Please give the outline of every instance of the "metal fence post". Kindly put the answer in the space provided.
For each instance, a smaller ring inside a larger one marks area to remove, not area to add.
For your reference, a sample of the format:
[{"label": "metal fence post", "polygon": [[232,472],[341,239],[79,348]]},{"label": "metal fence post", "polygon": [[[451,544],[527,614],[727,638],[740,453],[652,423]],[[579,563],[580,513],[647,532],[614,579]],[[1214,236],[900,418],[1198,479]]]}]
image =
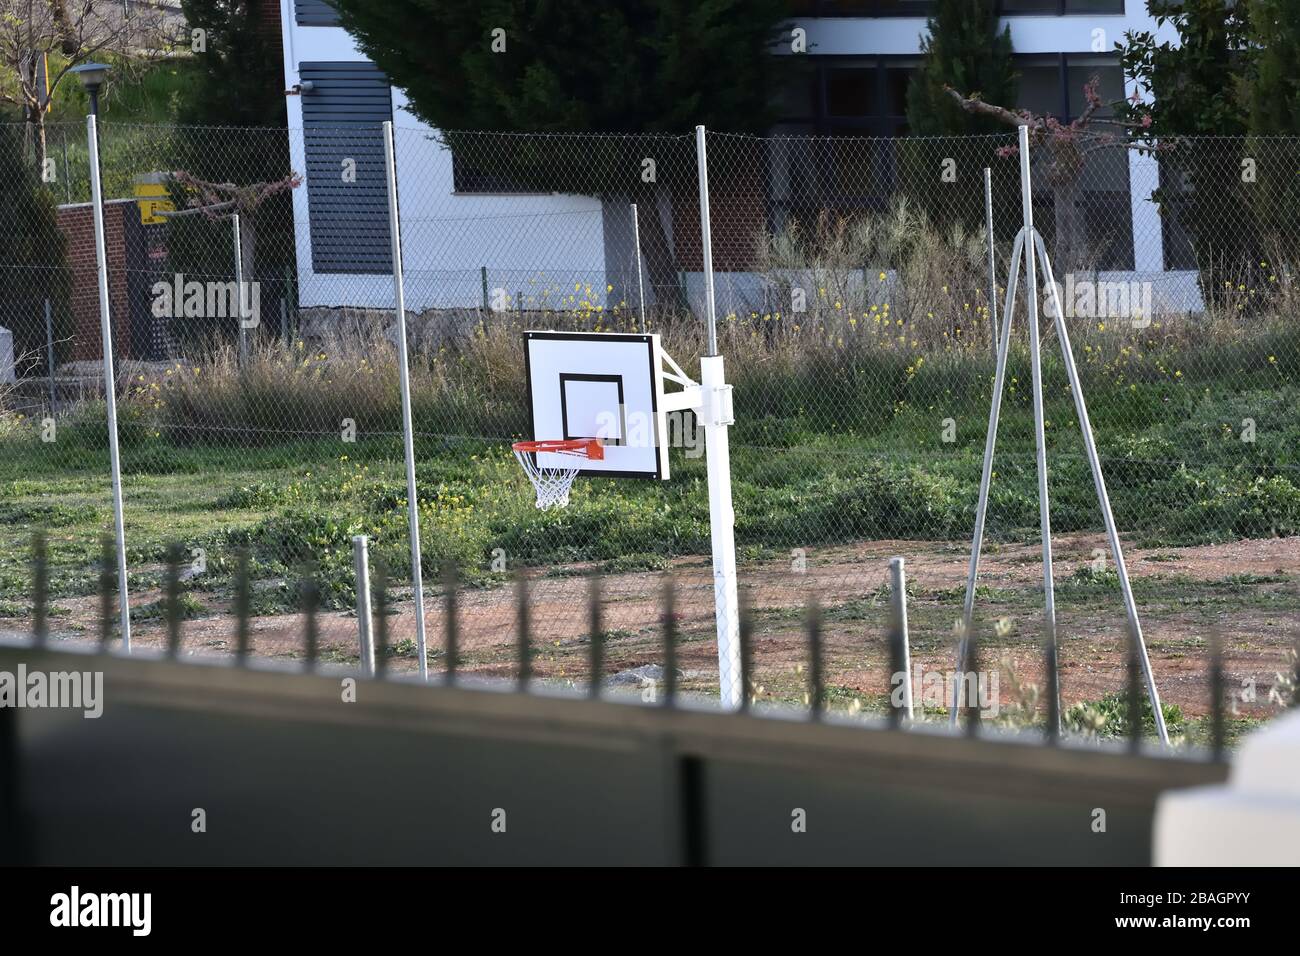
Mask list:
[{"label": "metal fence post", "polygon": [[396,316],[402,410],[407,499],[412,569],[413,594],[415,606],[417,647],[420,678],[427,681],[428,675],[425,622],[425,608],[422,582],[418,503],[416,484],[407,334],[406,329],[399,214],[397,195],[394,139],[392,121],[383,123],[387,189],[394,288],[394,307]]},{"label": "metal fence post", "polygon": [[363,673],[367,676],[375,676],[375,654],[373,641],[368,550],[368,537],[364,535],[357,535],[352,538],[354,558],[356,603],[360,656],[360,661]]},{"label": "metal fence post", "polygon": [[120,459],[117,424],[116,391],[107,267],[102,188],[96,117],[92,114],[87,117],[87,145],[92,194],[92,214],[94,229],[104,377],[116,549],[117,553],[120,625],[124,650],[130,652],[130,610],[128,588]]},{"label": "metal fence post", "polygon": [[[896,668],[903,676],[903,709],[908,720],[914,719],[909,636],[908,630],[905,567],[904,557],[892,557],[889,563],[891,583],[891,660]],[[893,707],[891,699],[891,722],[896,722],[897,709]]]},{"label": "metal fence post", "polygon": [[988,166],[983,170],[986,219],[986,234],[989,286],[990,346],[996,356],[998,346],[998,325],[999,321],[997,297],[994,220],[993,216],[991,170]]},{"label": "metal fence post", "polygon": [[639,217],[637,203],[632,203],[631,210],[633,228],[634,250],[638,288],[638,304],[640,323],[640,330],[643,335],[646,331],[644,290],[642,273],[640,244],[639,237]]},{"label": "metal fence post", "polygon": [[696,139],[702,250],[703,256],[703,271],[707,344],[706,355],[711,356],[717,355],[716,325],[711,242],[711,228],[708,185],[707,134],[704,126],[699,124],[696,128]]},{"label": "metal fence post", "polygon": [[705,406],[704,425],[717,636],[721,703],[726,709],[739,709],[744,692],[742,685],[739,634],[739,605],[728,429],[731,422],[723,359],[717,350],[707,172],[706,127],[696,126],[696,134],[705,293],[705,309],[708,341],[707,354],[701,358],[701,383]]},{"label": "metal fence post", "polygon": [[245,367],[247,360],[247,338],[245,324],[245,302],[242,257],[242,243],[240,219],[239,213],[234,213],[232,217],[232,226],[234,249],[234,258],[237,299],[237,310],[239,345],[239,364],[241,369]]}]

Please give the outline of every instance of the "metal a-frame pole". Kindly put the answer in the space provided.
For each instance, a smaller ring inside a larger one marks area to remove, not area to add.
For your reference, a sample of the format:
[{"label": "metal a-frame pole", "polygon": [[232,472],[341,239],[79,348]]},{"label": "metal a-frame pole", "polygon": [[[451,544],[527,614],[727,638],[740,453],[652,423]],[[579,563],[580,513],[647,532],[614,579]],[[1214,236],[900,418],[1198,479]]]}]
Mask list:
[{"label": "metal a-frame pole", "polygon": [[[992,468],[1005,378],[1014,303],[1018,287],[1019,267],[1026,235],[1023,229],[1016,235],[1010,260],[1012,266],[1007,285],[1005,306],[1003,310],[1000,340],[998,346],[994,381],[971,554],[963,611],[961,636],[956,665],[958,674],[963,674],[966,662],[973,617],[974,599],[986,519],[992,472]],[[958,717],[960,688],[962,683],[960,679],[955,682],[954,698],[950,712],[950,724],[955,725]]]},{"label": "metal a-frame pole", "polygon": [[394,133],[391,119],[382,123],[385,159],[385,172],[389,220],[399,367],[409,532],[412,568],[412,578],[419,673],[421,680],[428,680],[427,645],[424,596],[422,579],[420,535],[415,465],[412,409],[400,227],[400,214],[397,188]]},{"label": "metal a-frame pole", "polygon": [[[955,725],[960,708],[961,678],[966,662],[985,521],[1007,357],[1012,315],[1022,253],[1027,282],[1027,307],[1034,391],[1036,452],[1042,534],[1046,622],[1050,662],[1057,659],[1049,506],[1046,484],[1046,462],[1039,346],[1036,258],[1041,257],[1042,276],[1052,298],[1056,328],[1098,499],[1119,574],[1130,634],[1135,635],[1159,738],[1166,745],[1169,741],[1151,665],[1142,634],[1126,566],[1064,320],[1064,313],[1045,243],[1032,224],[1032,188],[1029,173],[1028,128],[1022,125],[1019,131],[1024,225],[1015,241],[1002,324],[994,386],[964,606],[950,723]],[[1053,711],[1060,718],[1059,700]],[[1054,679],[1050,686],[1057,687],[1060,683]]]},{"label": "metal a-frame pole", "polygon": [[1117,528],[1109,498],[1080,381],[1050,260],[1042,237],[1035,234],[1034,241],[1042,258],[1044,277],[1053,299],[1056,329],[1097,496],[1117,570],[1130,631],[1135,640],[1152,708],[1156,730],[1161,742],[1167,745],[1169,741],[1158,692],[1143,635]]},{"label": "metal a-frame pole", "polygon": [[1040,337],[1039,333],[1037,249],[1033,216],[1028,127],[1023,125],[1019,127],[1019,152],[1021,176],[1023,217],[1025,234],[1024,261],[1026,284],[1026,306],[1032,379],[1036,465],[1040,519],[1042,566],[1044,594],[1044,629],[1050,660],[1058,660],[1052,547],[1046,452],[1044,402]]}]

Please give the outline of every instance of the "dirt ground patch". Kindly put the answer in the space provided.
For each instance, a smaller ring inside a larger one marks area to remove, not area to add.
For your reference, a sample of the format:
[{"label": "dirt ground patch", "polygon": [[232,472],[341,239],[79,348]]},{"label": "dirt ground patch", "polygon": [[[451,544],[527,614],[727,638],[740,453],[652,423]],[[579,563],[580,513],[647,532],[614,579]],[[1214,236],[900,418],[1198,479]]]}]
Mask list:
[{"label": "dirt ground patch", "polygon": [[[808,646],[804,630],[805,608],[815,599],[823,620],[825,681],[831,706],[879,702],[887,692],[888,558],[906,557],[912,660],[925,671],[950,671],[969,560],[968,545],[956,542],[870,541],[793,556],[741,564],[741,592],[755,614],[754,681],[760,697],[797,702],[803,698]],[[1208,711],[1208,639],[1216,632],[1223,644],[1228,683],[1239,715],[1263,717],[1276,712],[1267,694],[1300,634],[1300,540],[1284,537],[1184,548],[1130,549],[1126,555],[1156,681],[1164,699],[1194,717]],[[1073,535],[1056,539],[1055,564],[1062,701],[1064,706],[1118,692],[1124,688],[1124,612],[1114,575],[1092,573],[1098,549],[1111,569],[1103,536]],[[1021,683],[1042,683],[1042,576],[1038,544],[1002,544],[983,557],[976,606],[983,665],[1004,668],[999,687],[1003,705],[1013,703],[1012,673]],[[530,579],[533,669],[539,678],[586,684],[590,650],[586,568],[574,565],[544,569]],[[605,680],[638,666],[663,662],[660,610],[667,574],[656,571],[610,575],[602,581]],[[502,586],[462,590],[458,620],[461,671],[508,678],[517,672],[518,614],[515,591],[503,580]],[[707,557],[673,561],[683,686],[705,691],[718,687],[711,576]],[[184,652],[229,654],[235,637],[227,600],[196,589],[190,593],[208,612],[184,624]],[[295,658],[303,653],[301,620],[291,614],[254,618],[251,629],[254,654]],[[400,593],[388,622],[391,668],[416,668],[414,602]],[[357,659],[356,619],[336,610],[319,616],[321,656],[341,663]],[[51,627],[54,639],[84,641],[99,625],[95,598],[65,599]],[[425,588],[430,670],[442,670],[445,617],[443,599],[435,583]],[[143,647],[166,643],[161,620],[133,624],[134,640]],[[158,600],[158,592],[133,594],[133,607]],[[1001,636],[991,625],[1003,619]]]}]

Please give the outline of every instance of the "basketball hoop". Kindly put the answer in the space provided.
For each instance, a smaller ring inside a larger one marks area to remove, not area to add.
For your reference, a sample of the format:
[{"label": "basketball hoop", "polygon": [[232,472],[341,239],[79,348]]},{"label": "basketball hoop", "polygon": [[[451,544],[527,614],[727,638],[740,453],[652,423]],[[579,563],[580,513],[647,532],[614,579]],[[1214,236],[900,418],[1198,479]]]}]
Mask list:
[{"label": "basketball hoop", "polygon": [[577,459],[604,460],[604,448],[598,439],[522,441],[511,445],[514,453],[536,491],[536,508],[543,509],[567,506],[572,483],[581,469],[580,464],[562,468],[539,467],[537,463],[537,453],[557,454],[572,456]]}]

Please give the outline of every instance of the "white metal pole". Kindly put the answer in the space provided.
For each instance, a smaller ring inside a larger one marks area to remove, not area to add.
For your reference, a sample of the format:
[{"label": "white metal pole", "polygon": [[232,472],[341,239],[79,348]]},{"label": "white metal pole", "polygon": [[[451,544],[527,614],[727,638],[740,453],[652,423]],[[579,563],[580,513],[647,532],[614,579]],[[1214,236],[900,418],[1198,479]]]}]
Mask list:
[{"label": "white metal pole", "polygon": [[991,343],[996,351],[999,339],[996,276],[995,241],[992,197],[991,168],[984,167],[984,180],[986,223],[986,234],[989,286],[989,300]]},{"label": "white metal pole", "polygon": [[735,520],[731,489],[728,428],[731,423],[729,388],[726,384],[723,357],[717,353],[707,172],[706,134],[704,126],[696,126],[696,136],[700,199],[707,338],[707,354],[701,358],[701,382],[703,398],[707,480],[708,484],[721,704],[724,708],[734,710],[740,707],[743,695],[739,630],[738,585],[734,528]]},{"label": "white metal pole", "polygon": [[720,697],[723,707],[732,710],[740,708],[743,694],[739,630],[738,580],[734,531],[735,520],[731,489],[728,427],[730,422],[721,408],[726,388],[722,355],[701,357],[701,382],[705,403],[705,443],[715,601],[715,618],[718,646]]},{"label": "white metal pole", "polygon": [[638,304],[640,320],[640,330],[643,335],[646,331],[644,288],[643,282],[641,260],[641,250],[639,240],[639,220],[637,203],[632,203],[631,209],[634,237],[634,250],[638,288]]},{"label": "white metal pole", "polygon": [[1035,238],[1043,263],[1044,277],[1053,300],[1057,332],[1091,471],[1111,550],[1115,560],[1128,621],[1139,647],[1139,654],[1158,735],[1163,745],[1169,743],[1167,730],[1162,712],[1159,694],[1143,636],[1129,577],[1097,450],[1084,395],[1074,359],[1057,286],[1045,245],[1040,236]]},{"label": "white metal pole", "polygon": [[714,281],[712,265],[710,212],[708,186],[706,128],[702,125],[697,125],[696,130],[697,160],[702,238],[707,346],[706,354],[710,356],[717,355],[715,304],[714,299]]},{"label": "white metal pole", "polygon": [[1027,288],[1026,299],[1033,394],[1034,422],[1042,552],[1046,638],[1052,648],[1056,647],[1056,624],[1049,501],[1044,416],[1044,402],[1038,322],[1038,276],[1036,262],[1036,245],[1032,238],[1034,234],[1028,127],[1023,125],[1019,129],[1019,146],[1024,226],[1025,230],[1024,259]]},{"label": "white metal pole", "polygon": [[241,369],[245,367],[247,360],[247,339],[245,325],[245,297],[243,276],[242,257],[241,227],[239,214],[232,214],[232,226],[234,250],[235,275],[237,290],[238,343],[239,347],[239,364]]},{"label": "white metal pole", "polygon": [[408,509],[419,672],[422,680],[428,680],[428,668],[426,648],[425,609],[422,581],[420,540],[417,498],[407,339],[405,320],[404,293],[393,128],[391,120],[383,123],[390,235],[398,345]]},{"label": "white metal pole", "polygon": [[[1011,323],[1026,232],[1022,229],[1017,235],[1010,260],[1011,268],[1008,279],[1006,304],[997,355],[993,389],[970,560],[963,609],[962,625],[956,667],[959,677],[964,671],[973,617],[973,610],[985,525],[1002,396],[1004,391]],[[955,682],[953,704],[949,716],[950,725],[956,725],[959,711],[961,679]]]},{"label": "white metal pole", "polygon": [[373,640],[369,568],[368,557],[368,539],[366,535],[355,535],[353,540],[356,604],[358,627],[360,661],[363,673],[367,676],[375,676],[375,652]]},{"label": "white metal pole", "polygon": [[87,138],[95,244],[107,421],[118,574],[120,626],[124,651],[131,652],[130,618],[120,460],[117,425],[114,360],[107,269],[102,189],[96,119],[93,113],[87,117]]},{"label": "white metal pole", "polygon": [[889,564],[890,568],[894,623],[899,633],[898,638],[901,642],[905,715],[910,720],[914,718],[914,712],[910,653],[907,614],[905,564],[902,556],[891,558]]}]

